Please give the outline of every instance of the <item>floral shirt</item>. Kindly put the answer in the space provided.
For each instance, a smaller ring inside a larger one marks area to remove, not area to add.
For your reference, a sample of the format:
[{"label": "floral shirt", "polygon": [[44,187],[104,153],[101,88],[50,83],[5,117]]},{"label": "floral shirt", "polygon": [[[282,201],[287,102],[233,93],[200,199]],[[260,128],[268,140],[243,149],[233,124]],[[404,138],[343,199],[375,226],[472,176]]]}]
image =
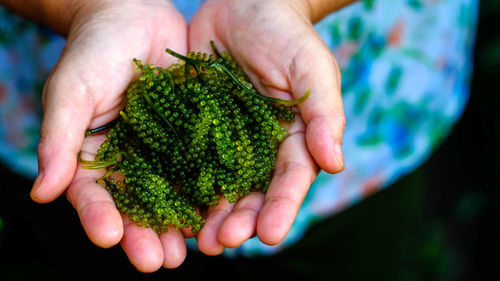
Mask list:
[{"label": "floral shirt", "polygon": [[[346,119],[343,147],[346,168],[343,172],[334,175],[321,172],[311,188],[288,236],[277,246],[266,246],[256,238],[252,238],[236,249],[227,249],[225,255],[230,256],[243,255],[248,256],[272,254],[300,239],[308,228],[317,222],[360,201],[373,193],[383,189],[420,165],[446,137],[455,122],[461,115],[468,101],[472,66],[472,56],[477,22],[478,0],[366,0],[357,2],[325,18],[314,26],[336,57],[342,72],[342,90]],[[36,150],[41,120],[40,95],[48,73],[57,60],[66,41],[47,30],[0,9],[0,116],[0,158],[8,167],[28,177],[34,177],[37,172]],[[201,0],[176,0],[177,7],[189,20],[202,2]],[[188,239],[188,246],[196,247],[193,239]]]}]

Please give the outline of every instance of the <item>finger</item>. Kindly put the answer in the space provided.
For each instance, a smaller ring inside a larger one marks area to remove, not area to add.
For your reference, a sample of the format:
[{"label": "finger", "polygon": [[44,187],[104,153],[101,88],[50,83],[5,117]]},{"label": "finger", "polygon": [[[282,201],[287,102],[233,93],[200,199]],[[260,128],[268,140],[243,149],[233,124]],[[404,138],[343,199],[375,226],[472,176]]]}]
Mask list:
[{"label": "finger", "polygon": [[71,181],[75,172],[77,161],[76,156],[82,145],[84,135],[93,114],[94,104],[84,85],[80,83],[72,74],[56,71],[48,80],[44,89],[44,117],[41,129],[41,136],[38,148],[38,156],[39,172],[31,192],[31,198],[37,202],[44,203],[52,201],[64,191]]},{"label": "finger", "polygon": [[95,183],[95,178],[91,175],[87,175],[79,170],[76,174],[75,178],[68,190],[68,199],[76,209],[83,227],[90,240],[96,245],[100,247],[107,248],[113,246],[119,242],[123,234],[123,229],[122,220],[118,211],[115,206],[111,197],[103,187]]},{"label": "finger", "polygon": [[247,240],[254,236],[256,229],[258,215],[264,203],[264,194],[259,192],[254,192],[244,197],[236,203],[234,209],[226,219],[222,223],[218,235],[218,240],[224,247],[231,248],[235,248],[243,244]]},{"label": "finger", "polygon": [[168,227],[167,232],[160,235],[160,239],[163,249],[164,257],[163,266],[166,268],[176,268],[180,266],[186,258],[187,250],[186,245],[183,234],[180,231],[173,227]]},{"label": "finger", "polygon": [[290,229],[296,217],[301,205],[310,186],[315,179],[318,172],[318,169],[312,158],[307,151],[303,133],[295,133],[287,138],[280,146],[274,175],[268,190],[266,194],[264,204],[259,214],[257,221],[257,235],[262,242],[269,245],[275,245],[282,241]]},{"label": "finger", "polygon": [[306,124],[306,136],[307,147],[316,162],[321,168],[330,173],[338,173],[344,169],[344,162],[342,150],[342,141],[345,125],[345,119],[341,94],[340,81],[340,72],[333,56],[329,49],[324,45],[320,38],[313,40],[309,40],[307,44],[302,48],[298,52],[293,59],[290,68],[290,80],[292,92],[295,97],[300,97],[310,88],[310,95],[304,102],[299,105],[301,115]]},{"label": "finger", "polygon": [[[87,235],[92,242],[98,246],[106,248],[110,247],[116,244],[121,240],[123,233],[123,225],[121,215],[115,206],[111,195],[99,184],[95,180],[103,175],[103,170],[95,170],[83,169],[80,167],[76,171],[75,176],[66,193],[67,198],[76,210],[78,214],[83,227]],[[85,159],[92,159],[95,157],[87,151],[95,151],[95,148],[104,140],[104,136],[87,137],[82,149],[82,157]]]},{"label": "finger", "polygon": [[123,239],[121,240],[121,244],[130,261],[139,271],[148,273],[157,271],[164,264],[164,256],[162,244],[157,234],[150,228],[136,226],[136,223],[130,221],[127,216],[123,215],[124,231]]},{"label": "finger", "polygon": [[207,213],[206,223],[197,235],[198,247],[200,251],[208,255],[217,255],[221,254],[224,250],[224,246],[219,242],[217,235],[221,224],[228,215],[233,210],[234,204],[229,203],[224,197],[219,201],[218,205],[209,207]]}]

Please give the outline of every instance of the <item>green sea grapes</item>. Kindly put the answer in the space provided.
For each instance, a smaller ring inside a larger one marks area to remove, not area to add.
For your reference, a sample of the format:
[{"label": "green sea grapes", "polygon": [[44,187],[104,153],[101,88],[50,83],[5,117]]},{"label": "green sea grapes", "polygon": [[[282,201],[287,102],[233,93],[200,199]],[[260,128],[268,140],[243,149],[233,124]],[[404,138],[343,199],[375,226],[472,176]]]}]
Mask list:
[{"label": "green sea grapes", "polygon": [[106,188],[111,194],[118,209],[138,224],[152,228],[159,233],[166,231],[169,224],[178,228],[189,228],[194,232],[199,231],[204,223],[199,210],[217,204],[222,196],[232,203],[254,190],[266,191],[270,183],[279,145],[287,135],[287,131],[280,122],[293,122],[295,117],[292,106],[301,102],[307,98],[309,91],[301,98],[290,101],[281,100],[264,96],[255,91],[250,81],[236,61],[227,52],[220,54],[212,41],[213,55],[191,52],[184,56],[167,49],[168,53],[179,58],[179,62],[167,68],[144,65],[138,60],[134,60],[141,77],[130,83],[126,95],[126,102],[119,118],[102,127],[87,131],[88,136],[106,130],[106,139],[98,149],[95,160],[89,161],[78,157],[84,169],[105,169],[106,173],[98,181],[104,183]]}]

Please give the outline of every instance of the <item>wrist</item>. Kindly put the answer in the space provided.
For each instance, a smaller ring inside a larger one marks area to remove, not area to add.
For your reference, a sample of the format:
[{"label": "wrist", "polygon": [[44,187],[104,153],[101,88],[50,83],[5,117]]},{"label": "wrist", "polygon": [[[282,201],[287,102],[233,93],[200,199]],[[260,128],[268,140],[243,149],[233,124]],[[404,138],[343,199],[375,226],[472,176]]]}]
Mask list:
[{"label": "wrist", "polygon": [[302,16],[305,21],[311,21],[312,12],[310,2],[309,0],[205,0],[205,2],[225,3],[229,6],[241,8],[242,7],[247,7],[256,6],[260,4],[272,5],[276,6],[277,5],[285,5],[292,8],[298,15]]},{"label": "wrist", "polygon": [[290,1],[289,3],[299,12],[312,23],[313,23],[313,17],[312,10],[311,1],[307,0],[298,0],[294,1]]},{"label": "wrist", "polygon": [[316,23],[329,14],[342,8],[358,0],[302,0],[302,2],[306,2],[305,4],[309,10],[309,18],[312,23]]},{"label": "wrist", "polygon": [[10,10],[30,20],[46,26],[50,28],[59,34],[65,37],[67,36],[73,24],[91,15],[95,12],[112,6],[123,6],[131,4],[149,4],[160,3],[164,5],[170,6],[175,9],[175,7],[171,0],[85,0],[0,0],[0,4]]},{"label": "wrist", "polygon": [[61,35],[66,35],[68,25],[69,26],[73,16],[76,12],[86,1],[64,0],[0,0],[0,4],[15,13],[28,19],[49,27]]}]

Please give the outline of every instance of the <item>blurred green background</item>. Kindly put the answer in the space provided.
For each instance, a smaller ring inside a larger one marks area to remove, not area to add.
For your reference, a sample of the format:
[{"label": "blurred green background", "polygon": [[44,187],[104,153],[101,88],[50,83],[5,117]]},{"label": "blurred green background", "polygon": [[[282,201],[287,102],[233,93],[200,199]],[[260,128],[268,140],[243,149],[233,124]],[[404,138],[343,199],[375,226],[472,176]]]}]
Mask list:
[{"label": "blurred green background", "polygon": [[500,66],[500,0],[481,0],[480,15],[470,102],[451,134],[428,161],[390,187],[313,227],[299,243],[275,256],[251,259],[228,259],[221,257],[210,257],[190,252],[183,266],[174,270],[161,270],[153,274],[142,275],[132,267],[119,246],[101,250],[89,241],[81,227],[76,213],[64,197],[48,205],[37,205],[29,199],[30,181],[15,176],[4,167],[0,167],[1,186],[0,201],[0,280],[31,280],[38,277],[56,280],[99,278],[113,278],[201,280],[210,276],[218,279],[249,280],[273,278],[296,280],[489,280],[493,276],[500,276],[500,148],[500,93],[498,89]]}]

